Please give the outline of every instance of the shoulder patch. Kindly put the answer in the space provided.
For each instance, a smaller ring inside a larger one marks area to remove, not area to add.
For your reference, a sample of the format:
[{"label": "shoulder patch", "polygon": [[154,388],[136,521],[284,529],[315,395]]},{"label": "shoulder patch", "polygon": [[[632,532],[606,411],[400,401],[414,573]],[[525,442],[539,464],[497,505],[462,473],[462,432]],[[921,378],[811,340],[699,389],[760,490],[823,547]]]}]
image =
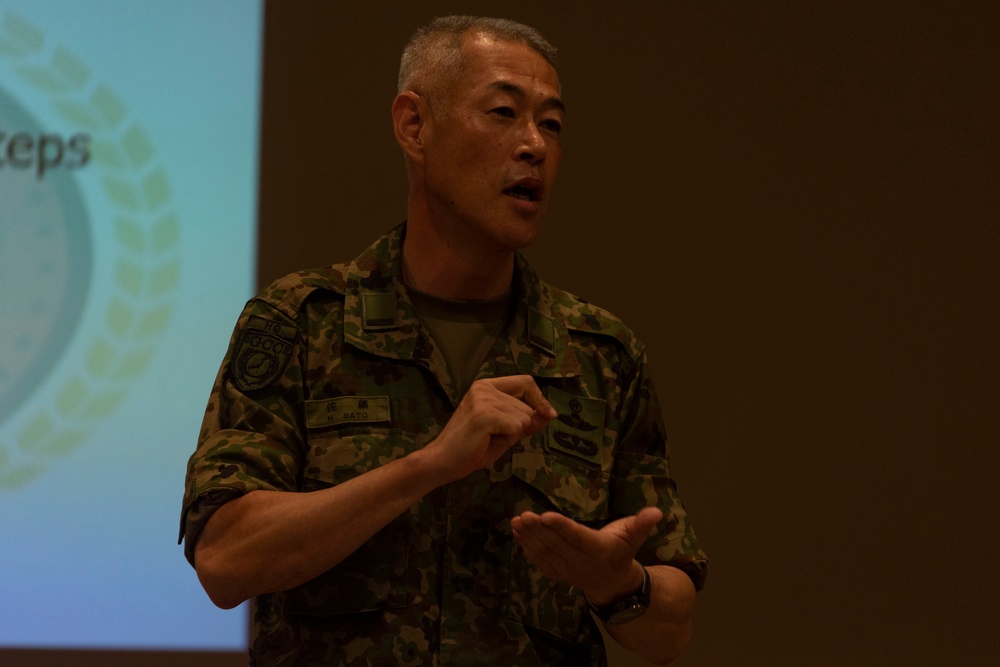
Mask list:
[{"label": "shoulder patch", "polygon": [[274,382],[284,371],[291,357],[296,331],[294,327],[251,314],[241,334],[232,358],[230,373],[234,384],[244,393],[264,388]]}]

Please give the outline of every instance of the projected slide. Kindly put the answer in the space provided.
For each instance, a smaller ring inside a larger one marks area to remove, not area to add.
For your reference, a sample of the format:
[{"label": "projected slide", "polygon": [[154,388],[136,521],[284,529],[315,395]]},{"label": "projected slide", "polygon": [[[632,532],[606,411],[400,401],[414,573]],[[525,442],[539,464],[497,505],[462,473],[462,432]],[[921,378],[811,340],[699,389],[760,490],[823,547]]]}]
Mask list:
[{"label": "projected slide", "polygon": [[185,464],[194,447],[205,403],[235,319],[253,287],[262,4],[259,0],[86,0],[0,0],[0,530],[0,647],[240,650],[246,646],[246,610],[224,612],[212,607],[176,542]]}]

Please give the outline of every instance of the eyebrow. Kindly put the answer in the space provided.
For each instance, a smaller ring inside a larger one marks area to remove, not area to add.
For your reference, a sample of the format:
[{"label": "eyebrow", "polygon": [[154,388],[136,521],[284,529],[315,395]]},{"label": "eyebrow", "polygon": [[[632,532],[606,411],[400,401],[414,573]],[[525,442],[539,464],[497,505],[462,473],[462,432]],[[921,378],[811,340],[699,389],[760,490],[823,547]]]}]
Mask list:
[{"label": "eyebrow", "polygon": [[[497,90],[511,94],[519,98],[523,99],[527,97],[525,90],[521,87],[508,81],[499,80],[492,83],[489,87],[492,90]],[[555,95],[544,100],[541,105],[543,109],[556,109],[564,113],[566,109],[565,105],[561,99]]]}]

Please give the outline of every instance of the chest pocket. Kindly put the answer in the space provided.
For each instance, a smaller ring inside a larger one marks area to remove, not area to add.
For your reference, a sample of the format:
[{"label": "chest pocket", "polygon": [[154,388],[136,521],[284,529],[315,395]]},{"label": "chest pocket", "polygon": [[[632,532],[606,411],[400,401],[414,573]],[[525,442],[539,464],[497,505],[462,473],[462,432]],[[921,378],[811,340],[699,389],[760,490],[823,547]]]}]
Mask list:
[{"label": "chest pocket", "polygon": [[[404,512],[376,534],[338,565],[310,581],[283,593],[285,609],[288,613],[312,616],[331,616],[407,606],[410,597],[407,562],[410,539],[410,515]],[[305,492],[317,491],[340,484],[405,455],[415,448],[412,437],[396,429],[373,426],[361,426],[351,423],[333,428],[311,429],[308,433],[309,452],[303,471],[301,490]]]},{"label": "chest pocket", "polygon": [[524,511],[557,511],[577,521],[586,522],[599,522],[607,518],[610,481],[614,458],[613,447],[606,444],[604,439],[607,404],[602,400],[572,394],[548,386],[546,397],[559,415],[550,422],[542,432],[531,439],[528,447],[512,455],[512,475],[526,484],[527,497],[519,502],[523,507],[514,508],[518,513]]}]

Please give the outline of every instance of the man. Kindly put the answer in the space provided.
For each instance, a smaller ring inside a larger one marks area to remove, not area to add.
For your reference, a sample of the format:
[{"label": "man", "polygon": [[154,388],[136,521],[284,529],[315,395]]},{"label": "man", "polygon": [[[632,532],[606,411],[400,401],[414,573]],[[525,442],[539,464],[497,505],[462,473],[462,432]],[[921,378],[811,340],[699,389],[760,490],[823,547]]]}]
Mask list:
[{"label": "man", "polygon": [[542,282],[516,252],[536,239],[558,169],[564,109],[550,45],[531,28],[504,20],[449,17],[418,31],[404,52],[392,118],[409,174],[408,219],[351,263],[284,277],[247,303],[209,402],[198,448],[190,462],[182,523],[187,553],[212,601],[226,609],[254,597],[253,665],[605,665],[599,622],[623,646],[657,663],[672,661],[689,639],[696,586],[703,582],[706,562],[668,476],[663,428],[641,345],[613,315]]}]

